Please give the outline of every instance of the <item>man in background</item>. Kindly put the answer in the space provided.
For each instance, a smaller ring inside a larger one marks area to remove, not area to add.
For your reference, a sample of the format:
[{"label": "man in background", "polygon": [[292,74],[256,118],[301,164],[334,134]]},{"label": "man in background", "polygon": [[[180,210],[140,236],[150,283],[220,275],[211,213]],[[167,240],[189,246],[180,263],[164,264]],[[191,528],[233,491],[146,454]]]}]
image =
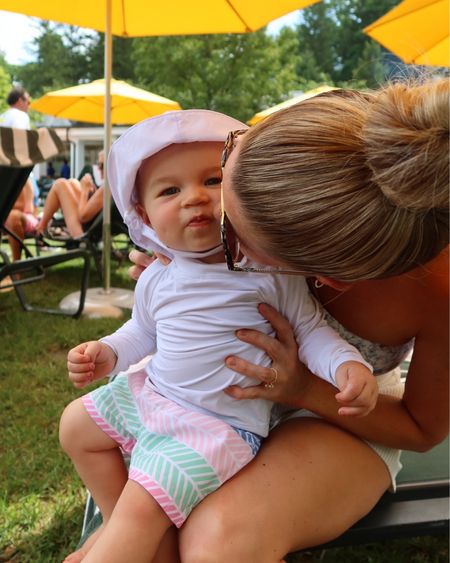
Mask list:
[{"label": "man in background", "polygon": [[31,99],[27,91],[21,86],[15,86],[9,93],[6,100],[10,108],[0,116],[0,126],[21,129],[31,129],[30,119],[28,115],[28,108],[31,102]]}]

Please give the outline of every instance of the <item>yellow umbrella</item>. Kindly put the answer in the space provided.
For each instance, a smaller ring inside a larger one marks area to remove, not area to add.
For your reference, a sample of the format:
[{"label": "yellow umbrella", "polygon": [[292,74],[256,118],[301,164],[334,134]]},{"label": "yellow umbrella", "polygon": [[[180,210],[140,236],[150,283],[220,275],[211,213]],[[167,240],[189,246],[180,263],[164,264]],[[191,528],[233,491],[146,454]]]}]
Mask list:
[{"label": "yellow umbrella", "polygon": [[[113,35],[128,36],[146,36],[227,33],[242,33],[257,30],[272,20],[290,12],[303,8],[320,0],[232,0],[174,0],[162,2],[143,0],[111,0],[111,31]],[[1,0],[0,10],[11,11],[106,32],[107,28],[106,19],[107,1],[73,0],[69,2],[56,2],[52,0]]]},{"label": "yellow umbrella", "polygon": [[254,125],[260,121],[261,121],[270,115],[280,110],[317,95],[321,93],[337,89],[337,88],[324,85],[310,90],[267,109],[259,112],[254,115],[247,123],[250,125]]},{"label": "yellow umbrella", "polygon": [[[104,78],[92,82],[51,92],[36,100],[31,104],[31,108],[42,113],[72,120],[99,123],[104,122],[105,83]],[[130,85],[125,82],[111,79],[111,123],[116,124],[134,124],[146,118],[171,110],[181,109],[180,105],[176,102]]]},{"label": "yellow umbrella", "polygon": [[[124,36],[148,36],[225,33],[243,33],[258,29],[272,20],[290,12],[306,7],[321,0],[232,0],[173,0],[167,1],[149,0],[106,0],[94,2],[90,0],[71,0],[70,2],[49,0],[0,0],[0,10],[4,10],[78,26],[91,28],[105,33],[105,66],[104,152],[108,155],[111,144],[111,104],[112,34]],[[106,175],[104,179],[103,230],[103,280],[105,293],[110,292],[110,267],[109,256],[111,247],[110,228],[110,192],[108,188],[108,180]]]},{"label": "yellow umbrella", "polygon": [[449,21],[449,0],[404,0],[384,16],[364,29],[364,32],[398,56],[406,63],[412,63],[420,65],[450,66]]}]

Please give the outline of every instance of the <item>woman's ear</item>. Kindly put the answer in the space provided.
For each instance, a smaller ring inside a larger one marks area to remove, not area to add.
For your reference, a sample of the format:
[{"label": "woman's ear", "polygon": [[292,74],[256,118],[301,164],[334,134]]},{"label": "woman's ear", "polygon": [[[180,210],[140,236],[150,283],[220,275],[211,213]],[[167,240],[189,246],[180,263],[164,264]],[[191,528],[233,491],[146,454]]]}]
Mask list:
[{"label": "woman's ear", "polygon": [[147,225],[151,227],[151,224],[148,216],[146,212],[144,207],[139,203],[138,202],[135,206],[136,211],[141,218],[144,222]]},{"label": "woman's ear", "polygon": [[320,283],[328,286],[339,291],[343,291],[348,289],[353,285],[349,282],[344,282],[336,280],[332,278],[324,277],[320,276],[316,276],[316,280]]}]

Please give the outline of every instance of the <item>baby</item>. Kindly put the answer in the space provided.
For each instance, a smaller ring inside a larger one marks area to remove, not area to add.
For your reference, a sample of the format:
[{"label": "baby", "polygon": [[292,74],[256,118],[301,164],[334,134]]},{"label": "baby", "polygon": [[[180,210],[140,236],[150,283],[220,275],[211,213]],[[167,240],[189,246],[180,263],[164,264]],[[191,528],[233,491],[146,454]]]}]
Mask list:
[{"label": "baby", "polygon": [[[142,122],[131,128],[113,145],[108,162],[108,176],[114,201],[128,226],[131,238],[141,247],[158,251],[172,259],[168,267],[156,260],[138,279],[132,318],[111,336],[78,345],[68,353],[69,377],[77,388],[122,371],[151,353],[155,355],[142,371],[117,376],[113,381],[72,402],[62,414],[60,434],[62,444],[101,511],[104,525],[81,550],[69,556],[66,561],[152,562],[167,529],[174,524],[179,528],[197,504],[253,459],[269,429],[271,402],[263,399],[236,401],[223,391],[231,385],[250,386],[255,382],[225,367],[225,357],[234,354],[267,368],[267,390],[276,385],[277,373],[267,355],[237,339],[234,331],[243,326],[273,334],[273,329],[258,312],[258,303],[269,303],[289,318],[298,340],[300,359],[317,375],[331,382],[369,412],[375,405],[377,387],[370,368],[357,351],[328,326],[303,277],[228,271],[220,240],[221,154],[228,131],[246,126],[230,117],[208,110],[189,110],[168,113]],[[122,450],[131,455],[129,472],[123,460]]]}]

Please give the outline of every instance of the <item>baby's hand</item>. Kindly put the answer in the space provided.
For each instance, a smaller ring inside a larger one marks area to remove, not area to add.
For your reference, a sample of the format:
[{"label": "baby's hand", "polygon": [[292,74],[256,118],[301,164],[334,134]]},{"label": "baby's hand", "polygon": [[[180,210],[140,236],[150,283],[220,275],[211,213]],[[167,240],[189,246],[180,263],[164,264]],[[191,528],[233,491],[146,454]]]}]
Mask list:
[{"label": "baby's hand", "polygon": [[336,394],[336,400],[343,405],[338,410],[339,415],[356,416],[364,416],[374,409],[377,401],[378,393],[378,386],[375,378],[369,369],[364,365],[355,361],[348,361],[341,364],[336,371],[336,382],[340,392]]},{"label": "baby's hand", "polygon": [[76,388],[82,388],[94,381],[99,379],[111,372],[115,365],[117,360],[116,355],[110,347],[98,341],[90,341],[81,344],[70,350],[68,354],[67,361],[68,375],[70,380]]}]

